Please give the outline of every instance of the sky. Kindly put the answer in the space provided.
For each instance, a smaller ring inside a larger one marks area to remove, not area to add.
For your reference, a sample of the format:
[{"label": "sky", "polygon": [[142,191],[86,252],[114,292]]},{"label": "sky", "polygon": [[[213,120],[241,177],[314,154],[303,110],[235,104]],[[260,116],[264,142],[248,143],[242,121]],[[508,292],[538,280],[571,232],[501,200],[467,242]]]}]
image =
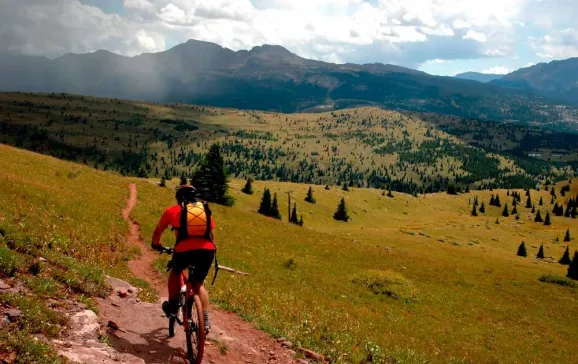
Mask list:
[{"label": "sky", "polygon": [[191,39],[210,41],[234,50],[248,49],[263,44],[280,45],[302,57],[337,63],[388,63],[417,69],[436,75],[452,75],[468,71],[503,74],[538,63],[578,56],[578,25],[571,16],[578,7],[577,0],[0,0],[0,51],[55,58],[69,52],[84,53],[102,49],[128,56],[163,51]]}]

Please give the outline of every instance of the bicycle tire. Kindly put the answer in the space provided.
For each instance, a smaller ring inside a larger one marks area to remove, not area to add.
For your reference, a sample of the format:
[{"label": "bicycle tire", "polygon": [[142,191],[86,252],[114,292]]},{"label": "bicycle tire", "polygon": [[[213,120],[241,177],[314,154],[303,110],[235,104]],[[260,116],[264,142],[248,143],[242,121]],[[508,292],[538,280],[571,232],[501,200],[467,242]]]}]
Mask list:
[{"label": "bicycle tire", "polygon": [[191,364],[201,364],[203,358],[205,342],[206,338],[203,312],[201,302],[199,296],[197,294],[187,302],[187,320],[192,319],[192,325],[189,325],[188,330],[184,333],[186,334],[187,352],[188,359]]}]

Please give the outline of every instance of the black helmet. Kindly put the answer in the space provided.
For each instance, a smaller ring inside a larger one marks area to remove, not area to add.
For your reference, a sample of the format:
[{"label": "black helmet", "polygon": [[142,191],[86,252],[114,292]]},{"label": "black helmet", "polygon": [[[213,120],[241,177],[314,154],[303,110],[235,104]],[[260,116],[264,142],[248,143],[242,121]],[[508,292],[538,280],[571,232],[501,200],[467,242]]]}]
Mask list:
[{"label": "black helmet", "polygon": [[175,196],[179,204],[180,204],[186,201],[184,200],[191,202],[195,200],[196,196],[196,189],[191,185],[181,185],[177,188]]}]

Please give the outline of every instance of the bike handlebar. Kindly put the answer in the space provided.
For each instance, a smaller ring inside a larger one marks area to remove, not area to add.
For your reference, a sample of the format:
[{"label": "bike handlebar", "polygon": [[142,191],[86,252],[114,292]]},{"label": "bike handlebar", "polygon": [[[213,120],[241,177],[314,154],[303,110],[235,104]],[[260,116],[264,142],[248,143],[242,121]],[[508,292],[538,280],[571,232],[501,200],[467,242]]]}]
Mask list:
[{"label": "bike handlebar", "polygon": [[160,252],[161,256],[164,253],[170,255],[171,255],[174,253],[174,249],[166,247],[160,246],[162,245],[157,245],[151,244],[151,248]]}]

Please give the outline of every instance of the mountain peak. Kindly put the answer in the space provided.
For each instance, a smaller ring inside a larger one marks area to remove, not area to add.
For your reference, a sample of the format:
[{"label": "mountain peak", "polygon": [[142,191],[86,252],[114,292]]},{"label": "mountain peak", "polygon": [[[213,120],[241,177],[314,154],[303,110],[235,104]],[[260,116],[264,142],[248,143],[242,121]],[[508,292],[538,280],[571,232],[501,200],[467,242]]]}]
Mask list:
[{"label": "mountain peak", "polygon": [[287,56],[296,56],[291,52],[284,47],[277,45],[273,45],[265,44],[261,46],[256,46],[251,49],[250,53],[256,55],[263,55],[282,56],[286,57]]}]

